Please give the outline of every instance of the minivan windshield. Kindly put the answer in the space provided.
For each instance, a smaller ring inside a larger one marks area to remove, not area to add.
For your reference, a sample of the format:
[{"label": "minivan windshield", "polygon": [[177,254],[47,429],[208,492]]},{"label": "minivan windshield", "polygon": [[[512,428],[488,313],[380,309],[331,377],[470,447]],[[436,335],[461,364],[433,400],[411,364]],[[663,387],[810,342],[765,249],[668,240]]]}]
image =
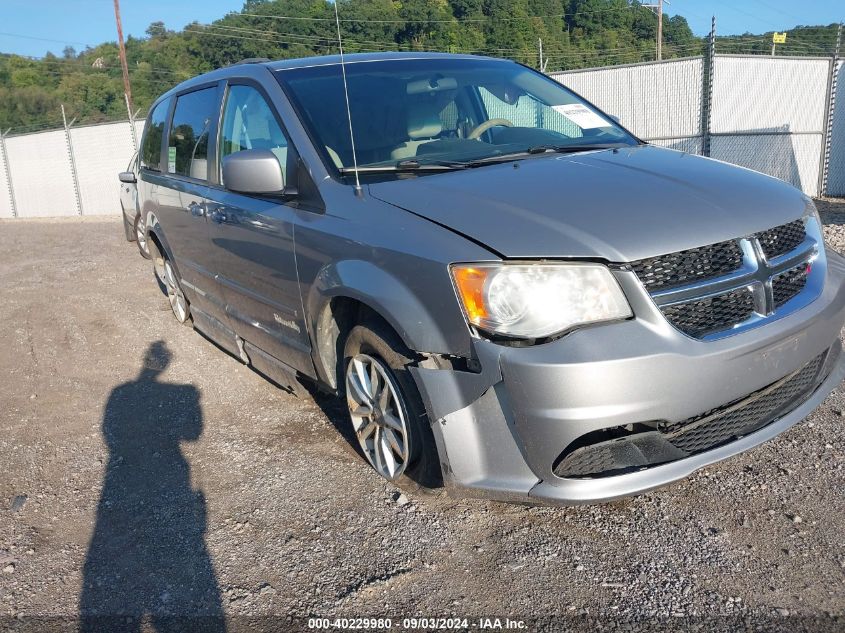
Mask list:
[{"label": "minivan windshield", "polygon": [[[514,62],[477,58],[421,58],[361,61],[347,61],[346,69],[351,115],[358,165],[362,173],[388,171],[437,171],[472,167],[539,153],[581,151],[638,144],[637,140],[599,110],[584,101],[552,79]],[[352,171],[353,161],[341,68],[338,63],[304,68],[280,69],[274,72],[325,160],[343,173]]]}]

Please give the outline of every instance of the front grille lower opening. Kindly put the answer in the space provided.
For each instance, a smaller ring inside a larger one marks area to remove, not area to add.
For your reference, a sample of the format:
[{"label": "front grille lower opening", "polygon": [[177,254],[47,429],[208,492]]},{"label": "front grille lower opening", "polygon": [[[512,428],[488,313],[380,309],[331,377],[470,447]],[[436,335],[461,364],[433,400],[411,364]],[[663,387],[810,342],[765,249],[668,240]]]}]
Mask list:
[{"label": "front grille lower opening", "polygon": [[613,427],[588,433],[572,442],[553,463],[552,470],[556,476],[563,478],[597,478],[613,476],[652,467],[715,449],[761,429],[797,407],[813,393],[826,376],[820,376],[826,355],[825,352],[797,371],[741,399],[685,420],[673,423],[655,422]]}]

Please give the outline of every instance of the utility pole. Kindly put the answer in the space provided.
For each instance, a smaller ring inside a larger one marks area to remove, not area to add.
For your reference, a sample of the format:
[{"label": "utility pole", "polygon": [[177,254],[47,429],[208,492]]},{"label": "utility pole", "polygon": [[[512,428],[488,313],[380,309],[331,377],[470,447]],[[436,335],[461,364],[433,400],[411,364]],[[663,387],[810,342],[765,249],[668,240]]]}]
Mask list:
[{"label": "utility pole", "polygon": [[669,0],[657,0],[650,4],[642,4],[641,6],[651,9],[656,12],[658,20],[657,32],[656,49],[657,60],[662,61],[663,22],[663,8],[664,4],[670,4]]},{"label": "utility pole", "polygon": [[129,78],[128,67],[120,14],[119,0],[114,0],[114,9],[117,29],[118,39],[119,53],[122,69],[125,93],[127,101],[128,109],[131,110],[132,99],[131,92],[131,88]]}]

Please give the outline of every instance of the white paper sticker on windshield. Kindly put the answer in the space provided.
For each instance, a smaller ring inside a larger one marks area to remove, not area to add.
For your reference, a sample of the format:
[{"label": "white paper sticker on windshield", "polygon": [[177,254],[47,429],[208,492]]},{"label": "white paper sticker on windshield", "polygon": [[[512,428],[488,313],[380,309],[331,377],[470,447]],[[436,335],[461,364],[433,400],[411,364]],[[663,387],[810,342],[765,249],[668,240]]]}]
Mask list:
[{"label": "white paper sticker on windshield", "polygon": [[566,104],[551,106],[555,111],[563,115],[583,129],[589,129],[610,126],[609,122],[588,107],[582,104]]}]

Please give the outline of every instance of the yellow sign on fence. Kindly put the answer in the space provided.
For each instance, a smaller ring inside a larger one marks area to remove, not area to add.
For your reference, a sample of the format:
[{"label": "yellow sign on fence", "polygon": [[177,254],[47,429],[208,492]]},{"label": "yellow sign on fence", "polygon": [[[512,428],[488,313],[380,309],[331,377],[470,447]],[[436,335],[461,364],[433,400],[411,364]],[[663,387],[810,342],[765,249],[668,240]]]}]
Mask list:
[{"label": "yellow sign on fence", "polygon": [[785,44],[787,37],[787,32],[779,33],[774,31],[773,36],[773,44]]}]

